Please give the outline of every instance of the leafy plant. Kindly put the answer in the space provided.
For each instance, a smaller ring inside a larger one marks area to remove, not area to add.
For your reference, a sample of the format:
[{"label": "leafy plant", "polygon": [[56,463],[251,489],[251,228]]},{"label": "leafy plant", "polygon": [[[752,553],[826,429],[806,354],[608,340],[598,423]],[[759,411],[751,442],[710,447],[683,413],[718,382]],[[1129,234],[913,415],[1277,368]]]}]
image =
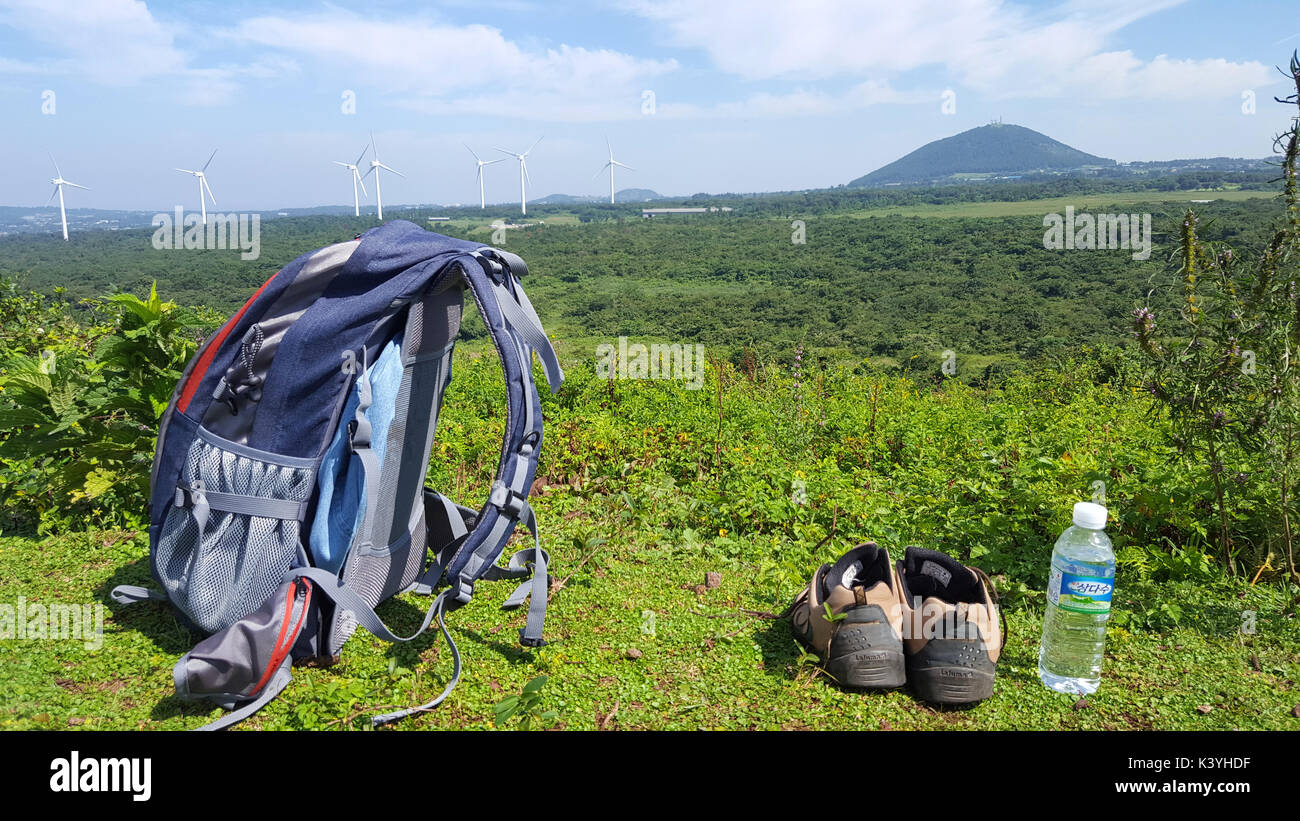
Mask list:
[{"label": "leafy plant", "polygon": [[547,729],[557,722],[559,715],[557,711],[544,709],[542,691],[548,680],[546,675],[535,677],[525,684],[520,694],[508,696],[494,706],[494,725],[502,728],[513,718],[517,718],[518,729],[528,730],[536,726],[541,729]]},{"label": "leafy plant", "polygon": [[42,531],[78,518],[139,528],[145,520],[151,460],[158,422],[184,366],[198,345],[190,329],[211,317],[177,309],[176,304],[160,300],[155,286],[146,301],[130,294],[117,294],[89,304],[91,311],[107,314],[107,325],[92,325],[81,337],[35,354],[18,352],[5,363],[0,383],[0,459],[39,478],[36,484],[22,479],[0,483],[0,496],[6,497],[6,507],[30,510]]},{"label": "leafy plant", "polygon": [[[1269,461],[1279,481],[1278,502],[1281,528],[1292,575],[1296,577],[1290,518],[1293,463],[1298,453],[1295,430],[1300,414],[1300,373],[1291,361],[1300,351],[1300,202],[1296,182],[1300,118],[1278,141],[1282,156],[1284,218],[1259,260],[1248,262],[1232,249],[1203,240],[1199,217],[1189,209],[1182,220],[1176,272],[1182,301],[1169,328],[1158,328],[1156,312],[1146,305],[1133,311],[1134,333],[1149,369],[1145,386],[1171,421],[1170,438],[1185,464],[1202,475],[1212,493],[1215,516],[1214,543],[1229,572],[1236,573],[1240,548],[1231,535],[1240,510],[1238,489]],[[1282,101],[1300,104],[1300,57],[1292,56],[1289,75],[1298,92]]]}]

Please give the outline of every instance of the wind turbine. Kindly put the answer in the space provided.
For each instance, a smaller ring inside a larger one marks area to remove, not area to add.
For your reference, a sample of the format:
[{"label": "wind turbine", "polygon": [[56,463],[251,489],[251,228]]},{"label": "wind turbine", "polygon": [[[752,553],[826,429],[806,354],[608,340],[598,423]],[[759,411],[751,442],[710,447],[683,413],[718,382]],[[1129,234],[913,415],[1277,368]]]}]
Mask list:
[{"label": "wind turbine", "polygon": [[608,138],[606,138],[607,146],[609,153],[609,159],[605,166],[596,172],[597,175],[607,168],[609,169],[610,183],[610,204],[614,204],[615,200],[614,169],[615,165],[630,170],[636,170],[631,167],[616,160],[612,152]]},{"label": "wind turbine", "polygon": [[354,215],[359,217],[359,207],[358,184],[362,193],[367,193],[359,171],[359,165],[365,154],[371,148],[367,145],[354,163],[350,164],[334,160],[334,164],[350,169],[354,191]]},{"label": "wind turbine", "polygon": [[466,144],[465,146],[475,158],[477,163],[477,179],[480,189],[481,210],[485,208],[484,179],[483,168],[488,165],[504,161],[504,158],[488,161],[481,160],[475,152]]},{"label": "wind turbine", "polygon": [[59,200],[62,225],[62,232],[65,242],[69,239],[68,232],[63,187],[68,186],[85,190],[91,190],[86,187],[76,184],[63,179],[57,163],[51,155],[51,160],[55,167],[56,171],[56,178],[52,179],[51,181],[55,188],[51,195],[50,200],[47,200],[47,205],[57,193]]},{"label": "wind turbine", "polygon": [[365,176],[369,176],[371,173],[375,173],[375,181],[377,205],[377,213],[378,219],[382,221],[383,217],[382,212],[382,196],[379,169],[386,170],[399,176],[404,177],[404,175],[379,161],[377,151],[372,132],[370,147],[373,151],[374,157],[370,163],[370,168]]},{"label": "wind turbine", "polygon": [[526,190],[525,181],[530,181],[526,165],[526,157],[536,146],[543,139],[541,137],[526,151],[522,153],[515,153],[499,148],[494,149],[514,157],[519,161],[520,165],[521,201],[521,214],[526,214]]},{"label": "wind turbine", "polygon": [[214,150],[207,161],[200,170],[196,171],[187,169],[177,168],[175,170],[195,176],[198,180],[202,218],[202,223],[206,226],[206,203],[204,199],[205,191],[215,207],[215,198],[212,193],[206,179],[205,172],[218,150]]}]

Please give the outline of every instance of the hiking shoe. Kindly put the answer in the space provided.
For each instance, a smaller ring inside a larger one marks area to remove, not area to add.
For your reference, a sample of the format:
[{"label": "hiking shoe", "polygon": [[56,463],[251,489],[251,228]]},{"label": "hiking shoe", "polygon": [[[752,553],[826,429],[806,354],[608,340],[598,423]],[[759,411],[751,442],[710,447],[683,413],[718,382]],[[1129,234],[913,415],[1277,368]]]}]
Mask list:
[{"label": "hiking shoe", "polygon": [[[790,609],[792,629],[797,638],[819,656],[828,672],[845,688],[886,689],[900,687],[906,682],[902,638],[902,607],[899,584],[886,550],[873,543],[867,543],[851,549],[833,565],[822,565],[813,576],[809,586],[799,594]],[[832,618],[826,617],[828,604]]]},{"label": "hiking shoe", "polygon": [[966,566],[941,552],[909,546],[897,567],[904,609],[904,644],[908,679],[919,699],[938,704],[969,704],[988,698],[992,693],[997,663],[1005,642],[1005,629],[999,627],[1000,610],[995,599],[996,593],[986,574],[976,568]]}]

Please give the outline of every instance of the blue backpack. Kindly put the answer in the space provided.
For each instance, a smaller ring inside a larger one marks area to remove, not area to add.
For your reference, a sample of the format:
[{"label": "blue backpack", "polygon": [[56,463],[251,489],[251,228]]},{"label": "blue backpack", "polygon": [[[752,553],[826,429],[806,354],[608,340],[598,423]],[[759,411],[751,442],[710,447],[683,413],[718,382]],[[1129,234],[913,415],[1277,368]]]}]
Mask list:
[{"label": "blue backpack", "polygon": [[[357,625],[390,642],[411,641],[437,622],[453,656],[453,674],[443,693],[427,704],[372,718],[375,726],[435,707],[460,680],[460,659],[442,616],[469,601],[479,579],[523,579],[503,607],[514,608],[531,599],[521,643],[539,647],[548,591],[547,565],[528,500],[542,441],[542,412],[532,373],[532,354],[538,354],[553,393],[564,377],[541,323],[520,285],[527,266],[515,254],[432,233],[404,220],[299,257],[272,277],[194,354],[162,418],[152,472],[149,534],[152,576],[163,591],[120,585],[111,595],[121,605],[149,599],[169,600],[186,625],[208,635],[173,668],[179,696],[213,701],[231,712],[203,729],[223,729],[253,714],[285,688],[294,660],[335,660]],[[460,330],[465,290],[472,296],[502,362],[508,400],[504,441],[490,498],[475,511],[424,487],[441,399],[451,377],[452,352]],[[432,594],[443,580],[449,585],[434,597],[418,631],[401,637],[387,628],[373,608],[400,592]],[[515,553],[505,568],[496,563],[517,523],[530,528],[536,546]]]}]

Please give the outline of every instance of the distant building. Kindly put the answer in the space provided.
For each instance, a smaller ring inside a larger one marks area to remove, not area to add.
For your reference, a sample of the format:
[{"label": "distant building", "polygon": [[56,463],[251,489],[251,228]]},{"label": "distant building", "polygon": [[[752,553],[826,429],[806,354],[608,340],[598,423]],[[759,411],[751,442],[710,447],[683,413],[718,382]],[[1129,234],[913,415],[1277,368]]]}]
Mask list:
[{"label": "distant building", "polygon": [[677,208],[648,208],[642,209],[642,214],[643,218],[652,218],[656,216],[676,214],[696,214],[707,213],[709,209],[702,207],[681,207]]},{"label": "distant building", "polygon": [[641,210],[643,218],[652,218],[656,216],[679,214],[699,214],[713,212],[729,212],[733,210],[731,207],[722,206],[724,207],[714,206],[710,207],[647,208]]},{"label": "distant building", "polygon": [[434,217],[429,217],[427,221],[434,222],[449,221],[451,217],[445,216],[436,216]]}]

